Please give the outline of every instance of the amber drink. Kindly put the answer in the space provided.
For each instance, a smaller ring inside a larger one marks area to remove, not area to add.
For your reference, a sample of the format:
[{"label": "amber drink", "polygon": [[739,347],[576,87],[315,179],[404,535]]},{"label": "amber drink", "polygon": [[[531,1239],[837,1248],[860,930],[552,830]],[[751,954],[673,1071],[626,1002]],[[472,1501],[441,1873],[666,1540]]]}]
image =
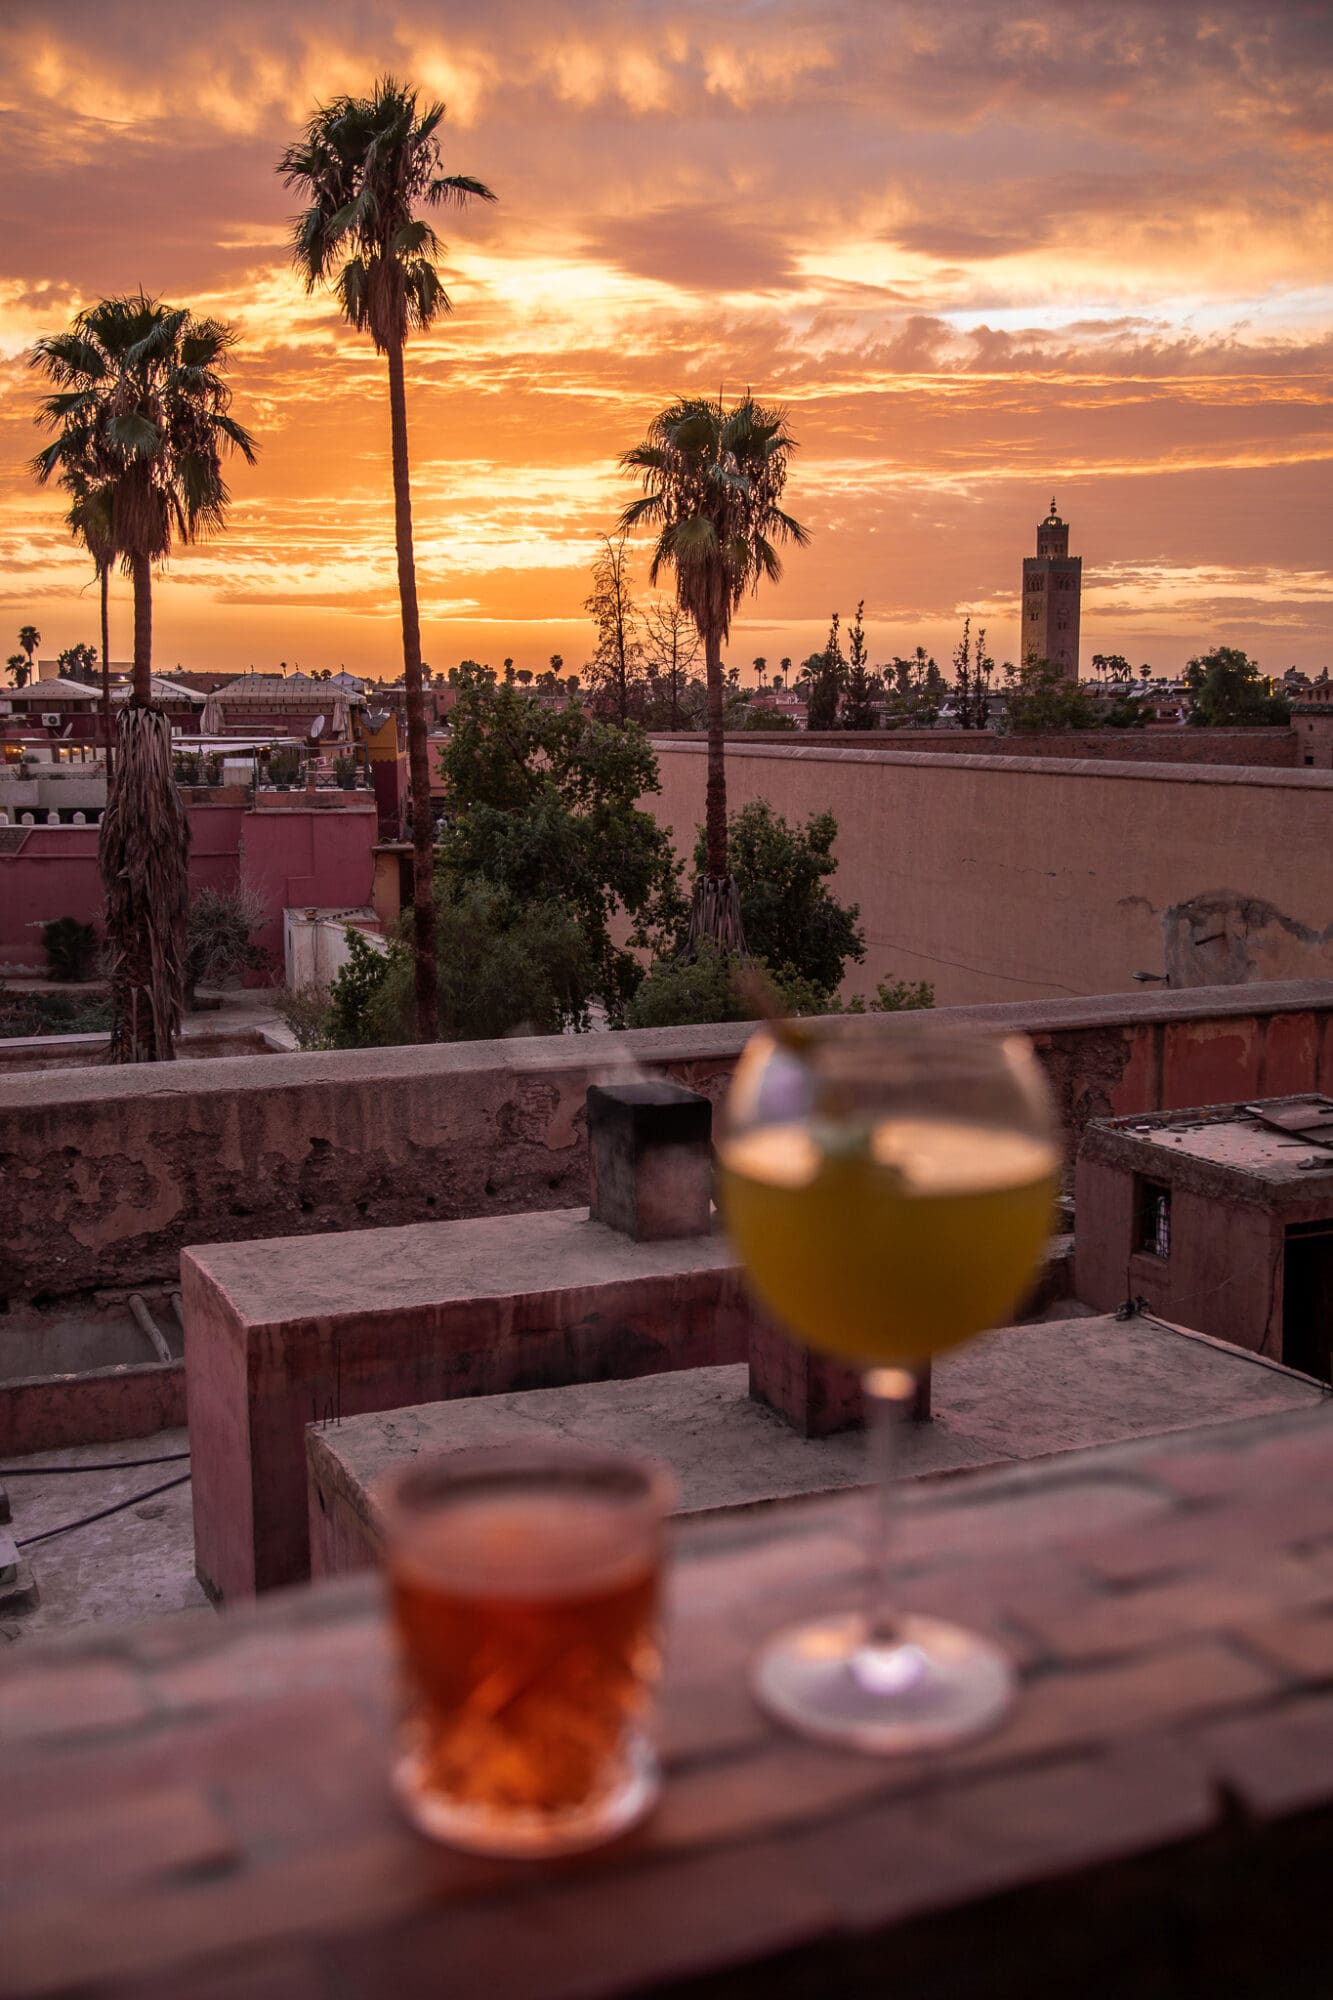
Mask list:
[{"label": "amber drink", "polygon": [[414,1466],[384,1494],[392,1612],[399,1659],[401,1702],[396,1787],[411,1817],[428,1835],[484,1853],[527,1856],[570,1851],[606,1840],[639,1819],[657,1796],[658,1780],[649,1713],[660,1660],[659,1613],[662,1525],[670,1500],[668,1479],[657,1467],[614,1455],[519,1449],[466,1452]]}]

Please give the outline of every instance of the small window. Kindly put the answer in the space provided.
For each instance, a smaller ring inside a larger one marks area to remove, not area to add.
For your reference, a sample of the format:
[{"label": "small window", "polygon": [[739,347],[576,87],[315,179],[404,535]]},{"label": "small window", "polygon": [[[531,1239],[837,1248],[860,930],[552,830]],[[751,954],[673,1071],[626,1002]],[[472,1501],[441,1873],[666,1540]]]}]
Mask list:
[{"label": "small window", "polygon": [[1171,1189],[1165,1184],[1143,1179],[1139,1182],[1138,1221],[1136,1249],[1164,1259],[1170,1256],[1171,1234]]}]

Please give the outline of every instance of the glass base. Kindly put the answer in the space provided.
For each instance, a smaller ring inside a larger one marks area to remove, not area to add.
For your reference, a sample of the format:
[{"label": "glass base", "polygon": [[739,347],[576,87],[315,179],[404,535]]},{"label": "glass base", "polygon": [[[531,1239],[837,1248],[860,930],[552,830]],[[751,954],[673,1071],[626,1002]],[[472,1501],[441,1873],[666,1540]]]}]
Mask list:
[{"label": "glass base", "polygon": [[621,1781],[584,1805],[555,1812],[483,1806],[454,1800],[423,1785],[419,1757],[409,1749],[399,1758],[392,1772],[393,1788],[412,1823],[428,1837],[461,1850],[490,1857],[528,1859],[579,1852],[599,1846],[623,1834],[644,1817],[656,1802],[661,1788],[660,1769],[650,1745],[643,1743],[633,1746]]},{"label": "glass base", "polygon": [[1001,1721],[1013,1698],[1014,1676],[1002,1653],[986,1641],[952,1625],[928,1618],[907,1616],[897,1621],[893,1643],[867,1645],[865,1619],[858,1614],[842,1614],[815,1623],[787,1628],[770,1642],[756,1662],[753,1685],[759,1701],[773,1717],[807,1736],[874,1753],[903,1754],[946,1747],[986,1731]]}]

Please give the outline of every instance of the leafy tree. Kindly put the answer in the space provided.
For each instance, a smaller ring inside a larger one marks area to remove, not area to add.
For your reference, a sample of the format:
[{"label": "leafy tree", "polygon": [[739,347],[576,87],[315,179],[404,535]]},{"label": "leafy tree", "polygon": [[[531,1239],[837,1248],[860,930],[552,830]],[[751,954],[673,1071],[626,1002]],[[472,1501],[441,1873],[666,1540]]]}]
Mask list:
[{"label": "leafy tree", "polygon": [[26,686],[30,672],[28,658],[23,652],[19,651],[8,656],[6,662],[12,685],[18,690]]},{"label": "leafy tree", "polygon": [[840,716],[840,727],[850,731],[869,731],[878,727],[879,717],[875,700],[876,684],[868,669],[868,657],[864,633],[863,616],[864,602],[860,601],[848,637],[848,663]]},{"label": "leafy tree", "polygon": [[359,331],[367,331],[388,364],[397,565],[401,615],[412,815],[415,970],[418,1036],[429,1041],[435,1032],[437,970],[434,947],[433,826],[411,506],[403,349],[410,331],[427,329],[452,309],[436,265],[443,246],[417,207],[461,209],[473,200],[494,201],[490,188],[467,176],[442,174],[438,130],[446,111],[438,101],[419,111],[417,93],[385,75],[368,98],[339,97],[313,114],[300,140],[283,153],[278,169],[287,187],[299,189],[309,204],[293,225],[293,258],[309,292],[322,282],[332,285],[346,318]]},{"label": "leafy tree", "polygon": [[674,572],[678,602],[691,615],[704,646],[707,693],[706,867],[696,884],[690,923],[690,942],[707,935],[736,948],[744,944],[736,885],[729,871],[726,840],[725,705],[721,650],[730,633],[731,619],[747,592],[780,575],[779,543],[805,544],[808,532],[779,506],[795,444],[782,411],[761,406],[748,394],[729,411],[721,398],[684,398],[656,415],[645,440],[622,456],[622,468],[641,477],[645,492],[621,516],[622,532],[646,526],[658,532],[649,572],[654,587],[665,568]]},{"label": "leafy tree", "polygon": [[[440,971],[436,1036],[441,1041],[493,1039],[516,1032],[555,1033],[580,1012],[590,979],[585,942],[575,917],[555,903],[524,901],[494,883],[474,882],[451,889],[441,884],[437,890],[436,942]],[[312,1021],[304,1022],[303,1046],[358,1047],[398,1044],[415,1040],[414,953],[406,932],[381,953],[356,931],[347,930],[349,957]]]},{"label": "leafy tree", "polygon": [[[598,998],[616,1021],[642,975],[634,951],[659,947],[683,925],[684,910],[670,835],[636,802],[659,787],[653,750],[640,726],[603,723],[578,705],[552,709],[516,689],[462,681],[441,766],[448,785],[449,824],[440,841],[438,875],[441,890],[452,899],[478,881],[502,887],[517,902],[556,905],[577,923],[586,953],[587,983],[567,1014],[573,1025],[586,1025],[588,1005]],[[612,942],[611,924],[620,913],[628,919],[627,948]]]},{"label": "leafy tree", "polygon": [[529,688],[533,681],[533,672],[529,669],[517,669],[515,679],[521,688]]},{"label": "leafy tree", "polygon": [[[626,1025],[635,1029],[752,1020],[754,1004],[736,981],[741,962],[709,940],[702,940],[694,957],[658,961],[645,977],[628,1009]],[[934,1006],[934,990],[928,982],[881,981],[870,997],[858,994],[845,1004],[835,995],[795,974],[790,967],[775,968],[765,962],[751,960],[748,967],[759,969],[787,1016],[812,1016],[926,1009]]]},{"label": "leafy tree", "polygon": [[594,562],[591,593],[583,605],[597,627],[597,647],[585,671],[592,691],[592,703],[595,713],[623,724],[642,713],[646,669],[640,630],[641,620],[630,589],[627,538],[623,532],[616,537],[601,536],[598,556]]},{"label": "leafy tree", "polygon": [[928,655],[924,647],[918,645],[911,656],[896,656],[884,673],[886,685],[886,716],[889,727],[933,727],[946,694],[944,679],[933,657]]},{"label": "leafy tree", "polygon": [[960,725],[963,729],[983,730],[988,726],[991,676],[994,670],[994,660],[985,652],[985,628],[978,628],[974,647],[970,632],[970,618],[965,618],[963,635],[954,653],[955,695]]},{"label": "leafy tree", "polygon": [[1092,665],[1096,674],[1099,679],[1106,679],[1114,683],[1128,683],[1132,681],[1134,670],[1126,657],[1120,654],[1105,654],[1097,653],[1092,656]]},{"label": "leafy tree", "polygon": [[86,642],[79,642],[62,650],[56,658],[63,678],[68,678],[84,684],[92,684],[97,673],[98,657],[96,649]]},{"label": "leafy tree", "polygon": [[747,704],[744,711],[744,719],[740,726],[749,731],[797,733],[798,725],[791,715],[767,706]]},{"label": "leafy tree", "polygon": [[1188,662],[1184,676],[1191,698],[1189,721],[1194,726],[1215,727],[1258,725],[1285,725],[1290,720],[1290,703],[1260,673],[1258,665],[1241,649],[1221,646]]},{"label": "leafy tree", "polygon": [[846,683],[847,663],[841,645],[839,613],[832,614],[829,636],[823,651],[808,657],[800,673],[806,686],[807,728],[815,732],[836,729],[839,703]]},{"label": "leafy tree", "polygon": [[757,685],[762,689],[765,684],[767,672],[767,660],[765,656],[756,656],[752,662],[755,669]]},{"label": "leafy tree", "polygon": [[1100,717],[1096,705],[1083,682],[1069,677],[1058,663],[1034,656],[1016,668],[1011,662],[1004,665],[1007,729],[1012,733],[1029,734],[1063,730],[1086,730],[1098,727]]},{"label": "leafy tree", "polygon": [[[185,918],[188,902],[188,822],[172,775],[170,721],[151,701],[152,572],[176,543],[197,541],[223,527],[230,496],[222,472],[224,455],[234,450],[253,463],[255,441],[230,414],[231,394],[224,375],[235,336],[228,326],[140,295],[104,300],[80,313],[69,331],[39,340],[31,358],[53,386],[38,408],[38,419],[54,436],[32,463],[39,482],[56,475],[76,497],[97,495],[99,547],[118,558],[134,583],[134,662],[132,691],[117,720],[116,780],[100,825],[99,858],[104,887],[113,1017],[110,1057],[114,1063],[171,1059],[183,1000]],[[71,523],[93,552],[88,529],[71,511]]]},{"label": "leafy tree", "polygon": [[244,885],[224,890],[203,888],[192,902],[187,916],[185,980],[187,1003],[193,1006],[197,985],[228,986],[239,984],[246,970],[265,970],[269,963],[268,954],[254,942],[254,935],[267,921],[268,911],[264,898],[258,891]]},{"label": "leafy tree", "polygon": [[[764,800],[748,802],[729,818],[728,842],[749,950],[772,965],[789,968],[799,977],[831,993],[841,983],[847,961],[861,962],[865,953],[864,936],[858,925],[859,906],[839,904],[826,885],[838,868],[832,851],[838,824],[831,812],[813,814],[802,824],[792,825]],[[699,872],[706,866],[706,839],[700,832],[693,862]]]}]

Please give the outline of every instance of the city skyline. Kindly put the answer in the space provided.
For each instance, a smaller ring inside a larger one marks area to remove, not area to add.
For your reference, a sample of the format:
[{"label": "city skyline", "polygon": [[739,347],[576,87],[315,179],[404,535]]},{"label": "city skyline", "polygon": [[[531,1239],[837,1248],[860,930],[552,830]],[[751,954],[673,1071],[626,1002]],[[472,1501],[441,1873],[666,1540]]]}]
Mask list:
[{"label": "city skyline", "polygon": [[[96,596],[53,493],[39,494],[24,468],[36,445],[26,348],[104,292],[145,289],[236,322],[235,409],[263,446],[258,468],[235,467],[230,533],[174,558],[154,598],[158,664],[331,666],[391,676],[400,664],[383,361],[288,269],[286,196],[273,165],[316,101],[389,70],[448,102],[444,166],[488,181],[500,204],[446,222],[453,318],[407,351],[425,657],[440,671],[466,656],[540,669],[555,651],[576,671],[590,648],[582,609],[595,542],[634,491],[614,463],[672,394],[722,384],[786,403],[799,441],[788,497],[815,540],[736,625],[728,660],[803,658],[863,596],[873,660],[924,643],[943,664],[969,614],[997,658],[1018,657],[1020,566],[1053,489],[1085,560],[1082,655],[1119,650],[1166,673],[1218,640],[1247,647],[1272,674],[1329,660],[1333,298],[1327,273],[1329,23],[1321,7],[1067,10],[1057,28],[992,7],[756,6],[728,23],[697,7],[500,4],[441,28],[424,0],[364,11],[343,0],[296,0],[279,23],[252,0],[213,20],[137,0],[60,1],[3,25],[8,258],[0,280],[0,616],[40,626],[45,655],[96,633]],[[129,589],[115,586],[112,655],[128,653]]]}]

